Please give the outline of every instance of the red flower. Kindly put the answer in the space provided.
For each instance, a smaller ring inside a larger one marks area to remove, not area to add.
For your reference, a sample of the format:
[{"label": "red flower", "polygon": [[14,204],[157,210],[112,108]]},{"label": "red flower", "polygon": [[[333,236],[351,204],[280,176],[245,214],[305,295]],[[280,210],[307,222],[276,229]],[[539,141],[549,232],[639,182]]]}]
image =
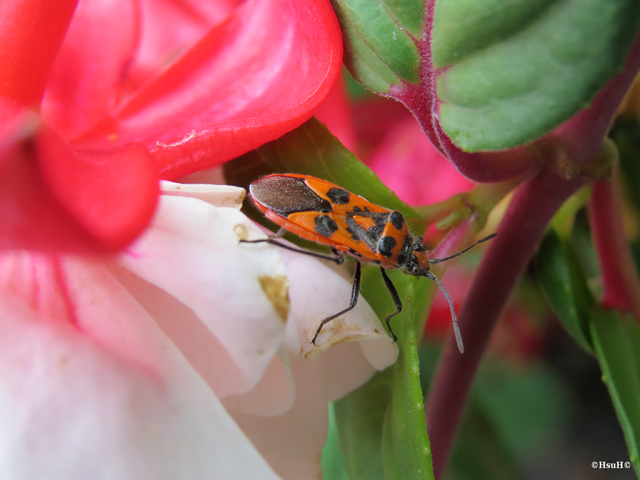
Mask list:
[{"label": "red flower", "polygon": [[[74,1],[46,3],[32,0],[4,2],[5,21],[0,28],[0,63],[5,66],[0,74],[0,121],[15,124],[21,106],[40,112],[42,125],[27,136],[36,147],[22,156],[36,162],[38,167],[20,177],[22,191],[39,181],[60,205],[57,216],[69,216],[102,247],[115,250],[127,244],[145,228],[154,210],[158,193],[158,178],[172,179],[224,162],[278,137],[306,121],[333,86],[339,74],[342,55],[341,35],[331,7],[323,0],[296,3],[283,0],[249,0],[236,7],[234,2],[211,5],[125,0],[114,2],[88,0],[75,5]],[[13,168],[5,158],[0,168]],[[12,171],[1,172],[4,178]]]}]

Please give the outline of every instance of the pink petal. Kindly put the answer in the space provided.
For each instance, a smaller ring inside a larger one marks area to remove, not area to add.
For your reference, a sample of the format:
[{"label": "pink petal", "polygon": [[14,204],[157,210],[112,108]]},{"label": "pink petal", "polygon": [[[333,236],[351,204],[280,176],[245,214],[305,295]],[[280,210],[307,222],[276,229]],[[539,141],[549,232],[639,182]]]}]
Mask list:
[{"label": "pink petal", "polygon": [[152,371],[141,368],[103,348],[69,326],[56,326],[44,321],[13,296],[3,291],[0,295],[0,444],[5,454],[0,462],[0,476],[7,478],[64,478],[70,480],[92,478],[207,478],[214,472],[219,479],[252,478],[277,478],[234,423],[209,389],[168,342],[156,345],[157,353],[164,356],[171,368]]},{"label": "pink petal", "polygon": [[437,151],[422,131],[418,123],[412,118],[408,118],[391,129],[377,149],[373,153],[367,163],[380,177],[384,183],[396,193],[402,200],[411,205],[422,205],[440,202],[458,193],[471,190],[476,184],[462,176],[450,162]]},{"label": "pink petal", "polygon": [[330,95],[319,105],[314,114],[317,119],[324,123],[334,136],[336,136],[344,146],[352,152],[356,154],[358,145],[353,112],[350,105],[346,83],[344,76],[336,85]]}]

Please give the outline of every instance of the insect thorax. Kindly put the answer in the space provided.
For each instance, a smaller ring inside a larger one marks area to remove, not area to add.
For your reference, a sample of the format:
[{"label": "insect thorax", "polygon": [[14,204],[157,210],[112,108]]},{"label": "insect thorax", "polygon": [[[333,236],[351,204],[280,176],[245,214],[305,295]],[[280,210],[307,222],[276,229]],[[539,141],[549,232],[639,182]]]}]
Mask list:
[{"label": "insect thorax", "polygon": [[430,265],[426,251],[426,246],[421,236],[412,235],[408,235],[399,258],[399,266],[408,274],[416,276],[422,276],[430,270]]}]

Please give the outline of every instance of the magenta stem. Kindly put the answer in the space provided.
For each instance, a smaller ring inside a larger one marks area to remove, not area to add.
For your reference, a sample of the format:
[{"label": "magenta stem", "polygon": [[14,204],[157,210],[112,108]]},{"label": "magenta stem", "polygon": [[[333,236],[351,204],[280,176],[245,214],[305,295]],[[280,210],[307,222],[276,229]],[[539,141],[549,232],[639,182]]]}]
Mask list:
[{"label": "magenta stem", "polygon": [[624,233],[619,190],[619,177],[616,171],[611,179],[598,181],[594,184],[589,206],[590,221],[601,271],[604,293],[601,303],[606,307],[615,308],[631,314],[640,322],[640,282],[630,248]]},{"label": "magenta stem", "polygon": [[518,188],[500,225],[497,237],[491,241],[476,274],[459,317],[460,328],[465,345],[465,355],[459,355],[453,337],[448,339],[426,402],[426,414],[427,426],[431,442],[435,477],[441,478],[448,458],[462,412],[476,372],[494,326],[520,273],[524,270],[543,235],[550,220],[564,201],[585,183],[585,179],[566,180],[550,170],[545,170]]}]

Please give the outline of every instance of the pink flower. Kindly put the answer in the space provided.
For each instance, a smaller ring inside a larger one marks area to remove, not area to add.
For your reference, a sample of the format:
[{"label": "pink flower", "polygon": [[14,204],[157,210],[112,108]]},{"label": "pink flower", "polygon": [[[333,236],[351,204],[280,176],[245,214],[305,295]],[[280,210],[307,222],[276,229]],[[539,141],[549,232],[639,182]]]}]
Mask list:
[{"label": "pink flower", "polygon": [[[234,2],[207,5],[164,2],[93,1],[62,2],[49,5],[34,1],[7,3],[0,31],[0,60],[11,67],[0,72],[0,284],[0,356],[0,440],[4,452],[0,475],[9,478],[167,478],[318,478],[320,467],[318,461],[326,433],[327,403],[366,381],[376,371],[395,361],[397,349],[386,336],[373,333],[379,322],[363,299],[338,334],[327,329],[324,343],[311,350],[308,335],[321,319],[333,313],[334,302],[349,300],[349,280],[314,259],[282,253],[270,246],[239,244],[239,238],[257,238],[264,234],[238,210],[245,193],[236,187],[158,183],[226,161],[280,135],[305,121],[331,89],[340,70],[341,38],[331,7],[321,0],[299,4],[277,0],[250,0],[237,7]],[[379,339],[374,341],[337,345],[329,356],[319,353],[331,345],[348,339]]]},{"label": "pink flower", "polygon": [[389,130],[368,158],[367,162],[370,167],[402,200],[411,205],[426,205],[441,202],[456,194],[471,190],[476,184],[466,178],[435,148],[424,134],[416,120],[407,112],[404,119],[396,122]]}]

